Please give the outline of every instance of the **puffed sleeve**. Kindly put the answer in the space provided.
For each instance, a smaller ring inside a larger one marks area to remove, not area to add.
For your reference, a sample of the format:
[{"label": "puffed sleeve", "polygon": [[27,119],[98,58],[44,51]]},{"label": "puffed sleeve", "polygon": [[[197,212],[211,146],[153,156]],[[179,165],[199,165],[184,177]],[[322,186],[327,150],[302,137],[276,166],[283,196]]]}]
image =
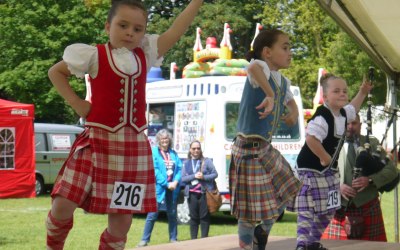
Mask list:
[{"label": "puffed sleeve", "polygon": [[[253,64],[257,64],[258,65],[262,68],[265,75],[267,79],[267,81],[270,77],[270,70],[266,62],[258,59],[252,59],[249,65]],[[253,80],[250,74],[248,74],[248,77],[249,81],[253,88],[255,88],[259,87],[259,84]]]},{"label": "puffed sleeve", "polygon": [[354,121],[356,118],[356,111],[354,106],[350,104],[347,105],[342,108],[345,110],[347,118],[347,121],[348,123]]},{"label": "puffed sleeve", "polygon": [[95,46],[79,43],[76,44],[73,44],[67,47],[66,48],[63,55],[63,59],[66,63],[70,72],[74,75],[80,78],[84,78],[84,75],[87,73],[93,77],[97,77],[98,65],[98,54],[97,49]]},{"label": "puffed sleeve", "polygon": [[328,133],[328,125],[325,119],[321,116],[317,116],[307,124],[306,136],[307,135],[311,135],[318,139],[321,143],[327,137]]},{"label": "puffed sleeve", "polygon": [[163,57],[159,57],[158,54],[158,47],[157,43],[159,36],[160,35],[154,34],[146,34],[143,39],[141,48],[142,48],[145,54],[146,58],[147,67],[147,71],[149,71],[152,66],[157,67],[161,66],[163,59]]}]

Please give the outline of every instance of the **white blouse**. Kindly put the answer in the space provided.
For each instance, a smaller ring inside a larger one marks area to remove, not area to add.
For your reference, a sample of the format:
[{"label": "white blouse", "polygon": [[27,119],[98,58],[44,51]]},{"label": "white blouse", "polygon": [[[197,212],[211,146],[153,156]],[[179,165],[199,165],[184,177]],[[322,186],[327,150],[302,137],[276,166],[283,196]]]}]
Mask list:
[{"label": "white blouse", "polygon": [[[96,46],[86,45],[88,44],[76,43],[78,44],[73,44],[67,47],[64,52],[63,59],[66,63],[70,72],[74,75],[80,78],[84,78],[85,73],[89,74],[94,79],[98,73],[98,52]],[[119,70],[127,74],[132,74],[137,71],[137,63],[132,53],[128,49],[123,47],[124,48],[112,49],[112,55],[115,63]],[[141,48],[143,49],[146,58],[147,68],[148,72],[153,65],[157,67],[161,65],[163,57],[158,58],[158,49],[157,42],[159,35],[152,35],[146,34],[142,42]]]},{"label": "white blouse", "polygon": [[[264,73],[268,80],[272,74],[272,76],[275,82],[280,88],[281,86],[281,80],[282,74],[278,71],[271,71],[269,68],[268,64],[264,61],[257,59],[252,59],[249,65],[254,64],[254,63],[262,67]],[[293,99],[293,95],[290,89],[291,83],[291,82],[288,78],[284,77],[287,83],[287,86],[285,98],[285,103],[286,103],[292,99]],[[253,88],[257,88],[259,87],[258,83],[254,80],[252,78],[250,74],[248,74],[248,78],[250,83],[253,87]]]},{"label": "white blouse", "polygon": [[[307,126],[306,135],[311,135],[318,139],[321,143],[327,137],[328,133],[328,124],[322,116],[318,116],[309,122]],[[337,116],[332,113],[334,117],[334,132],[336,136],[341,137],[345,132],[345,126],[346,118],[340,114]],[[356,112],[354,106],[350,104],[343,107],[346,113],[348,123],[354,121],[356,117]]]}]

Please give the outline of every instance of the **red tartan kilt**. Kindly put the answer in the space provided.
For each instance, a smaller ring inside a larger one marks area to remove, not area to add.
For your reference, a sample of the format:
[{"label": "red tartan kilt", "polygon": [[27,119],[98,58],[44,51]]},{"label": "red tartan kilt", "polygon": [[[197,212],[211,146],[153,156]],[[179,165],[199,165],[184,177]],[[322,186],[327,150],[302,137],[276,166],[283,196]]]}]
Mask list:
[{"label": "red tartan kilt", "polygon": [[[358,208],[354,207],[355,206],[350,206],[346,214],[347,215],[359,216],[363,215],[364,219],[364,233],[362,237],[356,240],[381,241],[386,242],[387,240],[384,225],[380,203],[378,198],[377,198]],[[343,208],[337,211],[334,217],[326,229],[321,238],[324,239],[349,240],[347,236],[344,229],[345,219]]]},{"label": "red tartan kilt", "polygon": [[[99,128],[86,128],[84,132],[78,137],[74,144],[70,154],[59,174],[58,179],[53,189],[52,196],[60,195],[78,204],[78,206],[91,213],[118,213],[125,214],[153,212],[157,211],[157,207],[155,191],[155,177],[150,144],[145,134],[136,132],[133,128],[128,127],[124,127],[114,133],[112,133]],[[146,189],[141,209],[136,211],[121,209],[110,208],[111,198],[115,181],[124,182],[146,184]]]}]

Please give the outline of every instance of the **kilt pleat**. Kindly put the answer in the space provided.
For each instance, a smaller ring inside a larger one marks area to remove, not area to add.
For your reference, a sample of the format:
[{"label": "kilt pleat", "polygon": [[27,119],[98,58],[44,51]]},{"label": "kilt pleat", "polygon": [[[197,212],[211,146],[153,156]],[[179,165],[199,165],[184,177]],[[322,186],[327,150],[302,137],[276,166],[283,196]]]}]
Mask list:
[{"label": "kilt pleat", "polygon": [[339,184],[340,182],[339,173],[336,171],[330,169],[322,173],[314,171],[300,170],[298,172],[300,181],[302,181],[303,185],[300,191],[296,197],[288,204],[287,209],[289,211],[295,212],[304,211],[310,211],[317,214],[326,214],[336,210],[341,207],[327,209],[328,199],[328,195],[329,191],[335,190],[339,190]]},{"label": "kilt pleat", "polygon": [[369,202],[358,208],[354,206],[350,206],[346,213],[343,208],[337,212],[333,218],[322,236],[322,239],[326,239],[347,240],[348,238],[345,232],[344,226],[345,224],[345,215],[349,216],[363,216],[364,220],[364,232],[362,237],[356,240],[381,241],[385,242],[387,241],[384,224],[380,202],[378,198],[376,198]]},{"label": "kilt pleat", "polygon": [[[295,177],[289,164],[280,153],[270,144],[266,142],[257,148],[246,149],[241,147],[241,140],[237,138],[232,148],[232,158],[229,171],[229,176],[231,199],[231,211],[237,218],[252,221],[258,221],[276,218],[280,215],[278,211],[279,208],[286,206],[286,202],[296,195],[302,183]],[[248,155],[258,155],[258,157],[251,159],[245,157]]]},{"label": "kilt pleat", "polygon": [[[78,204],[78,206],[91,213],[118,213],[127,214],[153,212],[157,211],[157,207],[155,191],[155,176],[150,145],[145,134],[136,132],[133,128],[127,127],[123,127],[114,134],[99,128],[87,128],[76,140],[68,158],[64,164],[59,174],[58,179],[53,189],[52,196],[60,195]],[[145,184],[146,188],[141,209],[135,211],[123,209],[110,208],[112,194],[115,182],[124,182]]]}]

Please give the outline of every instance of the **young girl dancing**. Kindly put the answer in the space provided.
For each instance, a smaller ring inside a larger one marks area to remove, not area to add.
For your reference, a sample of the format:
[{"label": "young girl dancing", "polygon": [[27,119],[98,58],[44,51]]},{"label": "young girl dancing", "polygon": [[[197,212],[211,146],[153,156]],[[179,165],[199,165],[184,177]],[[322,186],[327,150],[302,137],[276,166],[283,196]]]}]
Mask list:
[{"label": "young girl dancing", "polygon": [[297,165],[299,177],[303,184],[302,188],[295,198],[287,208],[287,210],[298,212],[297,233],[297,245],[296,250],[326,250],[319,241],[322,234],[332,218],[336,210],[340,208],[339,174],[334,161],[329,168],[333,156],[338,147],[339,140],[346,131],[346,123],[354,120],[364,99],[372,88],[371,84],[365,82],[361,86],[359,91],[352,101],[348,105],[348,90],[346,80],[331,74],[327,74],[321,77],[320,82],[323,92],[324,104],[317,108],[316,112],[308,122],[306,136],[306,141],[297,158]]},{"label": "young girl dancing", "polygon": [[[76,112],[80,116],[86,119],[85,130],[76,140],[70,155],[60,172],[52,193],[52,206],[46,222],[47,230],[47,249],[62,249],[66,238],[73,224],[73,216],[75,209],[79,207],[90,213],[108,214],[108,226],[101,235],[99,249],[123,249],[132,220],[132,213],[144,213],[157,211],[157,204],[155,194],[155,177],[150,145],[144,131],[146,127],[145,112],[146,108],[145,89],[147,70],[157,62],[177,41],[193,20],[202,4],[203,0],[192,0],[186,8],[176,19],[168,30],[160,35],[145,35],[147,23],[147,12],[140,0],[113,0],[105,25],[109,39],[108,43],[95,46],[76,44],[67,47],[62,60],[50,68],[49,75],[51,81],[59,93]],[[68,79],[72,74],[83,78],[85,73],[90,75],[91,100],[87,101],[77,96],[70,86]]]},{"label": "young girl dancing", "polygon": [[[298,109],[290,89],[290,81],[280,74],[278,70],[288,68],[291,61],[291,49],[288,35],[279,30],[263,30],[257,36],[253,45],[253,49],[248,56],[249,61],[248,74],[239,108],[239,115],[237,127],[237,136],[232,147],[232,157],[229,174],[232,214],[238,218],[238,224],[239,244],[242,249],[260,249],[264,250],[267,243],[268,236],[274,222],[284,210],[288,200],[295,196],[301,185],[300,181],[295,177],[288,162],[284,158],[271,144],[271,140],[278,123],[282,119],[289,125],[295,124],[298,119]],[[285,116],[283,112],[286,105],[289,111]]]}]

